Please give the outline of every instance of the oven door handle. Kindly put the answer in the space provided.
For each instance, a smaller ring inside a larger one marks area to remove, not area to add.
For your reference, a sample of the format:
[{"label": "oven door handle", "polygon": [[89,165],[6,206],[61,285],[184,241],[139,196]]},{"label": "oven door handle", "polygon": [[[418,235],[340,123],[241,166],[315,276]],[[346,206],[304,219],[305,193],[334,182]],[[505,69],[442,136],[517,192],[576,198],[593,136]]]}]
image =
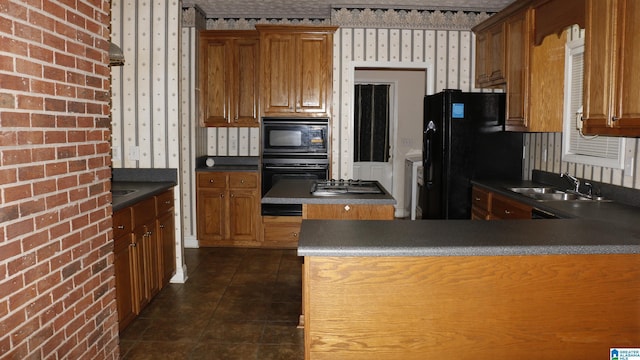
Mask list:
[{"label": "oven door handle", "polygon": [[281,166],[275,166],[265,165],[264,167],[265,169],[274,170],[302,170],[317,169],[321,170],[326,169],[329,167],[326,165],[303,165]]}]

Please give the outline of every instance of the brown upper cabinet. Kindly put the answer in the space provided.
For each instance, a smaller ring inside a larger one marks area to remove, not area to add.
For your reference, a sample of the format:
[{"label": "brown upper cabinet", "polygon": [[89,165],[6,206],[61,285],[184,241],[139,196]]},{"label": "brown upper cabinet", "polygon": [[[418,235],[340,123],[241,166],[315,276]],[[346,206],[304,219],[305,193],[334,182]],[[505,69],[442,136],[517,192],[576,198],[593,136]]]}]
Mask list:
[{"label": "brown upper cabinet", "polygon": [[490,26],[485,30],[481,31],[476,34],[476,76],[475,80],[478,87],[491,87],[505,84],[505,58],[504,54],[505,50],[505,38],[504,23],[500,22]]},{"label": "brown upper cabinet", "polygon": [[279,25],[256,25],[260,37],[261,59],[261,115],[266,116],[290,116],[294,114],[308,117],[319,116],[325,117],[330,116],[332,92],[333,34],[338,27],[295,26]]},{"label": "brown upper cabinet", "polygon": [[202,126],[241,126],[246,127],[259,126],[259,58],[260,54],[259,37],[257,31],[224,31],[209,30],[200,32],[200,89],[201,93],[200,110],[200,121]]},{"label": "brown upper cabinet", "polygon": [[[506,129],[510,131],[549,132],[562,132],[566,28],[571,25],[584,23],[584,0],[522,0],[514,3],[475,27],[477,51],[476,56],[476,63],[493,64],[484,68],[493,68],[493,79],[499,79],[498,73],[504,74],[504,81],[493,81],[489,79],[483,82],[481,77],[476,76],[476,87],[496,87],[504,89],[507,97],[506,122]],[[495,29],[501,29],[505,47],[500,48],[499,31]],[[503,68],[501,72],[497,71],[501,65]],[[484,38],[493,39],[488,41]]]},{"label": "brown upper cabinet", "polygon": [[638,98],[640,91],[640,82],[637,76],[640,70],[640,4],[637,0],[586,0],[585,57],[583,131],[588,134],[598,134],[635,137],[640,137],[640,102]]}]

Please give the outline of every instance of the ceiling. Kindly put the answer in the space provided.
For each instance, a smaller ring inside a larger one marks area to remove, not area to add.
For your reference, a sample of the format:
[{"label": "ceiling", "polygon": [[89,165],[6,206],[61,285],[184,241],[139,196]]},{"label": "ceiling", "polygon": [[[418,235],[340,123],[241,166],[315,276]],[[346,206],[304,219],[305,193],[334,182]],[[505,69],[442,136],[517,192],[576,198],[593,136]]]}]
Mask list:
[{"label": "ceiling", "polygon": [[183,6],[187,7],[196,5],[202,9],[208,18],[306,18],[327,19],[331,18],[331,7],[372,8],[418,9],[460,10],[497,12],[515,0],[358,0],[319,0],[183,0]]}]

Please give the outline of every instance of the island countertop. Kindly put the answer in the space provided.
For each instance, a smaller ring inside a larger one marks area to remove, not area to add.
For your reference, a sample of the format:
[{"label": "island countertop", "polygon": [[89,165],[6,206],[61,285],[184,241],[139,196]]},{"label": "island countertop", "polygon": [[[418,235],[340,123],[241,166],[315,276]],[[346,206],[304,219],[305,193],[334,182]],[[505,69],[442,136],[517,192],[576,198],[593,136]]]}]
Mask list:
[{"label": "island countertop", "polygon": [[315,180],[300,180],[284,179],[277,182],[265,195],[260,202],[263,204],[354,204],[377,205],[395,205],[396,201],[390,193],[382,187],[385,194],[344,194],[328,196],[314,196],[310,191]]}]

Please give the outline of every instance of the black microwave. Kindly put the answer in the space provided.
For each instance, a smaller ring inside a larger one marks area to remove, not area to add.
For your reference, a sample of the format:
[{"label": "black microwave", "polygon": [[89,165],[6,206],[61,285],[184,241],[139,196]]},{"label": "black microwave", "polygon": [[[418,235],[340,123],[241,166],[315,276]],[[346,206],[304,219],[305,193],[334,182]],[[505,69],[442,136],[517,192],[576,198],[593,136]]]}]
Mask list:
[{"label": "black microwave", "polygon": [[262,139],[262,153],[267,155],[272,154],[328,154],[329,148],[329,122],[327,118],[317,119],[263,118],[262,123],[261,135]]}]

